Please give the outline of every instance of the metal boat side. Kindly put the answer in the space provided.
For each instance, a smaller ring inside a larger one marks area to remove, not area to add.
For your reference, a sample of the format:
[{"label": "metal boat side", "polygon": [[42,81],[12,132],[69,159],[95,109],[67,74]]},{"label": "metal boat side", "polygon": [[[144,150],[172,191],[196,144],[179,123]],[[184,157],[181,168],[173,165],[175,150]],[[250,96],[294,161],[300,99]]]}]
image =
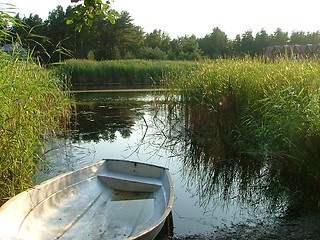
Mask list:
[{"label": "metal boat side", "polygon": [[153,239],[159,232],[172,208],[173,200],[173,186],[168,170],[164,168],[146,164],[128,161],[107,159],[78,170],[58,176],[16,196],[5,204],[0,210],[0,239],[102,239]]}]

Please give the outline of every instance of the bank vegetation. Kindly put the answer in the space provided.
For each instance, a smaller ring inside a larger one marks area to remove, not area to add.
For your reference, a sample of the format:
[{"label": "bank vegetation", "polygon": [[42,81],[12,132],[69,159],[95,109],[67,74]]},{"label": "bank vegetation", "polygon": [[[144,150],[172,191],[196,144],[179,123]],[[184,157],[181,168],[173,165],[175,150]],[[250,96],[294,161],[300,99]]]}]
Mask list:
[{"label": "bank vegetation", "polygon": [[54,132],[64,128],[69,115],[69,109],[70,103],[68,94],[63,89],[61,81],[47,70],[38,66],[31,61],[9,60],[3,53],[0,57],[0,156],[0,205],[11,197],[24,190],[32,186],[32,177],[37,168],[37,163],[43,159],[43,154],[40,150],[46,139],[54,134]]},{"label": "bank vegetation", "polygon": [[256,161],[263,159],[272,159],[278,176],[289,174],[292,179],[291,183],[296,182],[309,191],[315,193],[319,191],[320,174],[320,66],[318,61],[302,61],[282,60],[272,63],[265,63],[257,59],[248,58],[244,60],[218,60],[204,63],[192,73],[182,74],[174,78],[170,77],[164,81],[169,89],[173,89],[172,95],[181,94],[184,103],[200,107],[206,112],[205,116],[212,116],[209,124],[198,124],[196,131],[192,131],[193,134],[200,134],[211,135],[212,145],[217,144],[222,151],[224,156],[239,156]]}]

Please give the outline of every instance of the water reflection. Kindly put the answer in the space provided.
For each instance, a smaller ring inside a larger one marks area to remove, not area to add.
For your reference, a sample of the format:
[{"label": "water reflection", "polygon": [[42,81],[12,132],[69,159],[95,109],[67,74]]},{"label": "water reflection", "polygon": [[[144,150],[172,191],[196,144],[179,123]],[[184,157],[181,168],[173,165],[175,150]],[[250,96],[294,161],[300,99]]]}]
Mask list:
[{"label": "water reflection", "polygon": [[132,106],[129,104],[101,103],[78,103],[76,109],[76,111],[71,120],[71,125],[72,129],[76,129],[76,134],[72,134],[74,141],[91,141],[98,142],[102,140],[107,141],[114,141],[116,137],[116,132],[119,132],[123,138],[127,138],[131,135],[133,127],[136,121],[137,121],[143,117],[143,112],[136,106]]},{"label": "water reflection", "polygon": [[260,158],[250,157],[243,153],[235,152],[233,145],[235,141],[233,134],[236,118],[233,110],[224,108],[220,111],[207,106],[177,105],[172,108],[166,108],[167,116],[161,120],[161,132],[166,134],[165,141],[159,145],[167,148],[174,156],[178,156],[181,163],[181,173],[189,189],[193,189],[193,195],[198,197],[198,204],[204,208],[211,207],[216,204],[227,208],[233,201],[255,214],[257,209],[262,207],[278,216],[287,217],[300,216],[307,212],[319,212],[319,201],[320,197],[318,183],[307,177],[302,167],[296,169],[292,162],[267,156]]},{"label": "water reflection", "polygon": [[250,209],[254,210],[262,205],[273,211],[283,211],[287,204],[287,188],[279,183],[278,172],[275,163],[272,159],[254,159],[232,152],[232,147],[230,141],[232,132],[230,120],[225,121],[226,116],[204,106],[177,105],[174,109],[165,108],[165,115],[154,118],[154,123],[159,131],[154,138],[159,138],[159,135],[164,135],[163,142],[158,143],[162,148],[166,148],[173,155],[177,157],[181,163],[181,175],[189,188],[194,190],[193,195],[197,196],[199,205],[206,208],[216,204],[220,206],[228,207],[231,201],[235,201],[237,204],[250,205]]},{"label": "water reflection", "polygon": [[[256,231],[258,227],[278,226],[295,200],[292,187],[288,183],[293,178],[290,174],[285,178],[286,168],[273,158],[257,159],[248,158],[240,153],[234,153],[230,140],[232,136],[232,121],[237,121],[229,111],[218,112],[206,106],[155,104],[153,96],[146,94],[104,94],[100,93],[93,95],[82,94],[77,96],[78,102],[75,115],[72,120],[72,131],[64,146],[64,152],[68,152],[67,163],[72,162],[72,168],[103,158],[126,158],[143,161],[168,167],[173,176],[176,197],[173,211],[174,233],[176,238],[208,239],[217,234],[228,234],[232,231],[238,231],[240,225],[246,231]],[[88,149],[89,154],[84,154],[84,149]],[[60,169],[63,171],[72,169]],[[81,156],[84,160],[79,161]]]}]

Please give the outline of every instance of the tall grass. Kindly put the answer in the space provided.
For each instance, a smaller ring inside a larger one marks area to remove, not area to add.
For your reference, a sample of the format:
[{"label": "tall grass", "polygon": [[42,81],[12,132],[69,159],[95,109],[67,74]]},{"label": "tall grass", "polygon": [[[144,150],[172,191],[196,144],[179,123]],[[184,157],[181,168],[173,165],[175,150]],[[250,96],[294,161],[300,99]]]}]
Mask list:
[{"label": "tall grass", "polygon": [[167,81],[172,89],[180,89],[179,93],[183,95],[186,102],[191,102],[208,106],[209,111],[213,111],[220,117],[219,124],[229,129],[230,148],[236,153],[257,157],[270,157],[285,161],[289,160],[294,168],[299,172],[306,170],[309,175],[320,180],[320,108],[319,104],[320,96],[320,63],[313,61],[289,61],[285,60],[266,64],[259,60],[247,59],[243,60],[220,60],[204,63],[191,74],[177,76],[174,80],[171,75]]},{"label": "tall grass", "polygon": [[81,86],[108,86],[115,87],[118,85],[126,85],[130,86],[134,85],[141,86],[151,86],[158,85],[163,77],[168,74],[176,73],[182,70],[186,73],[198,65],[196,62],[184,62],[162,61],[131,60],[124,60],[102,61],[101,62],[88,60],[68,60],[65,64],[60,66],[60,74],[68,77],[71,79],[71,83],[74,88]]},{"label": "tall grass", "polygon": [[49,134],[58,127],[62,127],[62,119],[68,118],[69,112],[69,97],[62,91],[61,82],[46,70],[36,65],[26,61],[7,61],[0,57],[0,153],[0,205],[9,198],[29,187],[32,182],[33,173],[37,166],[37,162],[41,157],[39,154],[39,148]]}]

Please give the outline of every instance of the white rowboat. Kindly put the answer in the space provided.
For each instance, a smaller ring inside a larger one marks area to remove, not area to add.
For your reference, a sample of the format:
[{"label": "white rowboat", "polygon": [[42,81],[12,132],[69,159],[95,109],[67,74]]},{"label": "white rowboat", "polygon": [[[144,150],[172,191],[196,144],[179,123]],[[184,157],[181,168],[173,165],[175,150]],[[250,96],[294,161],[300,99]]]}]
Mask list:
[{"label": "white rowboat", "polygon": [[107,159],[68,173],[50,179],[28,190],[23,192],[6,202],[0,209],[0,240],[15,239],[31,240],[58,239],[154,239],[159,233],[172,209],[174,197],[172,181],[168,169],[158,166],[123,160]]}]

